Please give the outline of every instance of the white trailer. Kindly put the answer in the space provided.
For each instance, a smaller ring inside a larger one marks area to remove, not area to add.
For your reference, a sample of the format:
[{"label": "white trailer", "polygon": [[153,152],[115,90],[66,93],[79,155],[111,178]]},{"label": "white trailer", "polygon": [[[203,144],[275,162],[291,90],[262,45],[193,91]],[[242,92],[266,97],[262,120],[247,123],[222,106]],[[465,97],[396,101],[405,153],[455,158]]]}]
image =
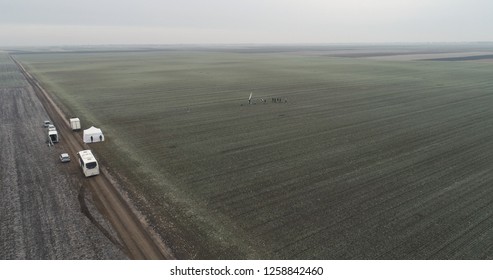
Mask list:
[{"label": "white trailer", "polygon": [[70,123],[72,130],[77,131],[81,129],[80,120],[79,118],[70,118]]},{"label": "white trailer", "polygon": [[93,154],[91,150],[82,150],[84,151],[80,151],[76,154],[78,155],[79,163],[85,176],[88,177],[97,175],[100,173],[98,163]]},{"label": "white trailer", "polygon": [[60,141],[59,140],[58,134],[56,130],[49,130],[48,132],[48,136],[50,140],[52,143],[56,143]]}]

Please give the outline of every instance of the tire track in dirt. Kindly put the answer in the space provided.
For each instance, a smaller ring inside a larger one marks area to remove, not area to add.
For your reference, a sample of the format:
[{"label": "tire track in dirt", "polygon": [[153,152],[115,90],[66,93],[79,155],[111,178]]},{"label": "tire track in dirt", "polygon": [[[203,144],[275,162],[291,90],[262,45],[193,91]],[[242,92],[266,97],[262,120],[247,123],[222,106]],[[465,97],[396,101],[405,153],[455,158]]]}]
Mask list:
[{"label": "tire track in dirt", "polygon": [[[128,202],[124,199],[110,179],[104,167],[102,167],[100,175],[85,179],[81,172],[79,178],[83,184],[83,188],[89,190],[94,203],[100,212],[108,219],[118,236],[121,242],[117,242],[107,231],[102,231],[113,243],[124,248],[125,253],[132,259],[174,259],[175,257],[169,248],[160,239],[156,233],[151,233],[148,226],[144,225],[143,223],[132,210]],[[83,143],[81,138],[71,131],[68,121],[68,119],[62,111],[34,77],[30,75],[20,63],[15,58],[11,56],[11,58],[16,64],[21,72],[32,87],[38,97],[52,120],[56,125],[61,139],[67,147],[69,153],[74,157],[79,150],[89,149],[88,145]],[[81,203],[81,211],[84,211],[84,207]],[[85,196],[82,192],[82,201]],[[100,229],[102,227],[95,225]]]},{"label": "tire track in dirt", "polygon": [[78,200],[80,205],[80,209],[81,211],[91,222],[93,224],[98,228],[98,230],[104,234],[106,238],[107,238],[116,246],[123,252],[127,255],[129,255],[129,253],[124,246],[105,229],[94,217],[90,212],[86,203],[85,198],[85,192],[86,188],[83,186],[81,186],[78,195]]}]

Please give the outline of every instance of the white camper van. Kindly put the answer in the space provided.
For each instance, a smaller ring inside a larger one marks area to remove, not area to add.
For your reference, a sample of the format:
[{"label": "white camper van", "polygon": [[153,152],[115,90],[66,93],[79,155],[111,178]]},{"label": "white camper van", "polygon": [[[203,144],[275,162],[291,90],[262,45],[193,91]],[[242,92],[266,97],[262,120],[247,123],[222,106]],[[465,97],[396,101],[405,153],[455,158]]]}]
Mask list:
[{"label": "white camper van", "polygon": [[97,175],[100,173],[99,170],[98,162],[97,161],[90,150],[82,150],[84,151],[80,151],[77,153],[80,165],[85,176],[88,177]]}]

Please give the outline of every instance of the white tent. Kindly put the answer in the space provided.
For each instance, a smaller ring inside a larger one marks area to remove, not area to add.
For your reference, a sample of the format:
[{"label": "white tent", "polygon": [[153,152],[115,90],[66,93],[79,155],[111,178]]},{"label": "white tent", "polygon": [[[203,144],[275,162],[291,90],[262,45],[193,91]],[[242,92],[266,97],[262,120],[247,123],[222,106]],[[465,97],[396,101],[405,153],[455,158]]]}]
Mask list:
[{"label": "white tent", "polygon": [[91,126],[91,127],[83,131],[83,139],[84,143],[90,143],[104,141],[104,136],[101,130],[101,129]]}]

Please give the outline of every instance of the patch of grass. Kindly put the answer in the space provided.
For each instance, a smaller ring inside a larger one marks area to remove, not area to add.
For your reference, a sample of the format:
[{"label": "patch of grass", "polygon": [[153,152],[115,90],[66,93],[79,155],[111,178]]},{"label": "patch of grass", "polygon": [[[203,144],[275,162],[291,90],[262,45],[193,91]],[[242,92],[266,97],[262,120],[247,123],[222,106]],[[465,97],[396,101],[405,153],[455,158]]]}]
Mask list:
[{"label": "patch of grass", "polygon": [[[396,62],[285,53],[248,53],[181,51],[110,53],[26,54],[18,56],[50,92],[54,93],[73,115],[81,117],[84,128],[93,125],[103,128],[108,141],[94,147],[103,162],[122,173],[136,188],[129,191],[163,234],[173,241],[182,238],[182,247],[176,248],[184,257],[219,258],[484,258],[492,235],[493,209],[488,208],[493,191],[489,186],[493,183],[491,152],[493,131],[491,125],[493,98],[492,65],[454,62]],[[246,105],[250,91],[255,98],[267,98],[267,104]],[[273,97],[287,99],[288,103],[270,103]]]}]

